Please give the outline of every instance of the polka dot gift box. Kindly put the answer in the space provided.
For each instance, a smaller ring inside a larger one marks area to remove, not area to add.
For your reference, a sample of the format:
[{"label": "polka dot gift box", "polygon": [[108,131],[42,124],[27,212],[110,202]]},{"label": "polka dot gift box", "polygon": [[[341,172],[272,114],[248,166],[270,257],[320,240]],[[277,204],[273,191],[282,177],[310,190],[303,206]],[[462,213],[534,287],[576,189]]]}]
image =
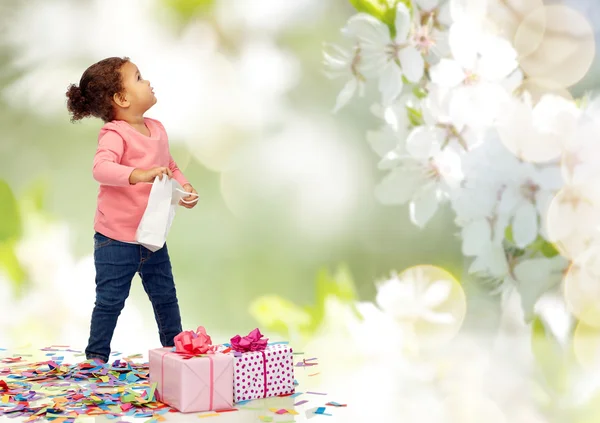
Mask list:
[{"label": "polka dot gift box", "polygon": [[231,350],[229,354],[233,355],[234,365],[233,390],[234,402],[291,394],[295,391],[294,382],[293,351],[289,345],[285,344],[267,345],[268,339],[263,338],[259,330],[255,329],[247,336],[242,338],[238,335],[231,339]]}]

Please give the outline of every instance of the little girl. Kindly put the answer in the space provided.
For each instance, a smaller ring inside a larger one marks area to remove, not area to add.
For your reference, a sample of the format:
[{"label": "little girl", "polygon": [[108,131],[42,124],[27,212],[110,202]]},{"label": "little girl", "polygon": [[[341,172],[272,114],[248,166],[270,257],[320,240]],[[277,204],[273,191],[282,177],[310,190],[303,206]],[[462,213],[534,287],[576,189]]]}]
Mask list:
[{"label": "little girl", "polygon": [[102,119],[105,123],[99,132],[98,145],[93,164],[93,176],[100,184],[94,223],[94,257],[96,272],[96,300],[92,315],[89,342],[85,351],[87,359],[99,359],[106,364],[110,354],[110,344],[118,318],[129,294],[132,278],[139,272],[144,288],[152,304],[162,346],[174,346],[173,337],[182,331],[180,313],[167,245],[154,253],[136,242],[136,232],[147,205],[151,187],[155,177],[175,178],[190,195],[178,204],[192,209],[197,193],[179,169],[170,154],[166,131],[159,121],[144,117],[144,113],[152,107],[157,101],[149,81],[143,79],[136,65],[127,58],[111,57],[90,66],[83,74],[78,86],[71,84],[66,92],[68,109],[74,122],[90,116]]}]

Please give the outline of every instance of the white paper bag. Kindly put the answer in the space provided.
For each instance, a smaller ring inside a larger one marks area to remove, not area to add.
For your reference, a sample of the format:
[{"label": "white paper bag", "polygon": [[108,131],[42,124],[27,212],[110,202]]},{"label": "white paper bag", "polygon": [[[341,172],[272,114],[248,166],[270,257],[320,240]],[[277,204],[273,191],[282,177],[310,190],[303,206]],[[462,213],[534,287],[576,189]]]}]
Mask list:
[{"label": "white paper bag", "polygon": [[[198,195],[185,192],[177,181],[169,178],[165,175],[162,180],[156,177],[152,186],[147,206],[136,233],[136,241],[145,247],[154,252],[163,247],[174,219],[175,213],[180,200],[189,195]],[[186,203],[192,203],[198,201],[198,197],[192,201]]]}]

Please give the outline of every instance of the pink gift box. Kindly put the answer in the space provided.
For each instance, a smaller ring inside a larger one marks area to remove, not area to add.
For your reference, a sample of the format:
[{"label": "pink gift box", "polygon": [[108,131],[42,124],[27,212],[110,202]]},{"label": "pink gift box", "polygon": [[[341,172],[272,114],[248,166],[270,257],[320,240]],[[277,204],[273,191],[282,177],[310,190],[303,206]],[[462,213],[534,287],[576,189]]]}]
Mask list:
[{"label": "pink gift box", "polygon": [[157,399],[182,412],[197,412],[233,408],[233,394],[231,385],[233,377],[233,357],[227,354],[216,353],[187,359],[182,355],[172,352],[172,347],[149,350],[150,383],[157,383]]},{"label": "pink gift box", "polygon": [[295,391],[294,381],[293,350],[289,345],[278,344],[269,346],[263,351],[241,353],[241,356],[234,356],[234,402],[291,394]]}]

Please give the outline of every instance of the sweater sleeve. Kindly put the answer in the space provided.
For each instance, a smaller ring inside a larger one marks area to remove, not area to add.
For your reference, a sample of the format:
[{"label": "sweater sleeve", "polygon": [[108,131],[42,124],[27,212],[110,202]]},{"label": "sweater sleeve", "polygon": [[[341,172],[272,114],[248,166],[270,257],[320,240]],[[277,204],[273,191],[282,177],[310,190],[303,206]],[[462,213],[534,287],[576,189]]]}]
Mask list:
[{"label": "sweater sleeve", "polygon": [[169,168],[172,172],[173,174],[173,178],[183,186],[189,183],[189,182],[179,168],[174,160],[170,154],[169,156],[170,160],[169,164]]},{"label": "sweater sleeve", "polygon": [[120,164],[121,159],[124,151],[124,140],[119,134],[113,131],[108,131],[99,138],[98,146],[93,163],[93,178],[101,184],[115,186],[130,186],[129,177],[135,168]]}]

